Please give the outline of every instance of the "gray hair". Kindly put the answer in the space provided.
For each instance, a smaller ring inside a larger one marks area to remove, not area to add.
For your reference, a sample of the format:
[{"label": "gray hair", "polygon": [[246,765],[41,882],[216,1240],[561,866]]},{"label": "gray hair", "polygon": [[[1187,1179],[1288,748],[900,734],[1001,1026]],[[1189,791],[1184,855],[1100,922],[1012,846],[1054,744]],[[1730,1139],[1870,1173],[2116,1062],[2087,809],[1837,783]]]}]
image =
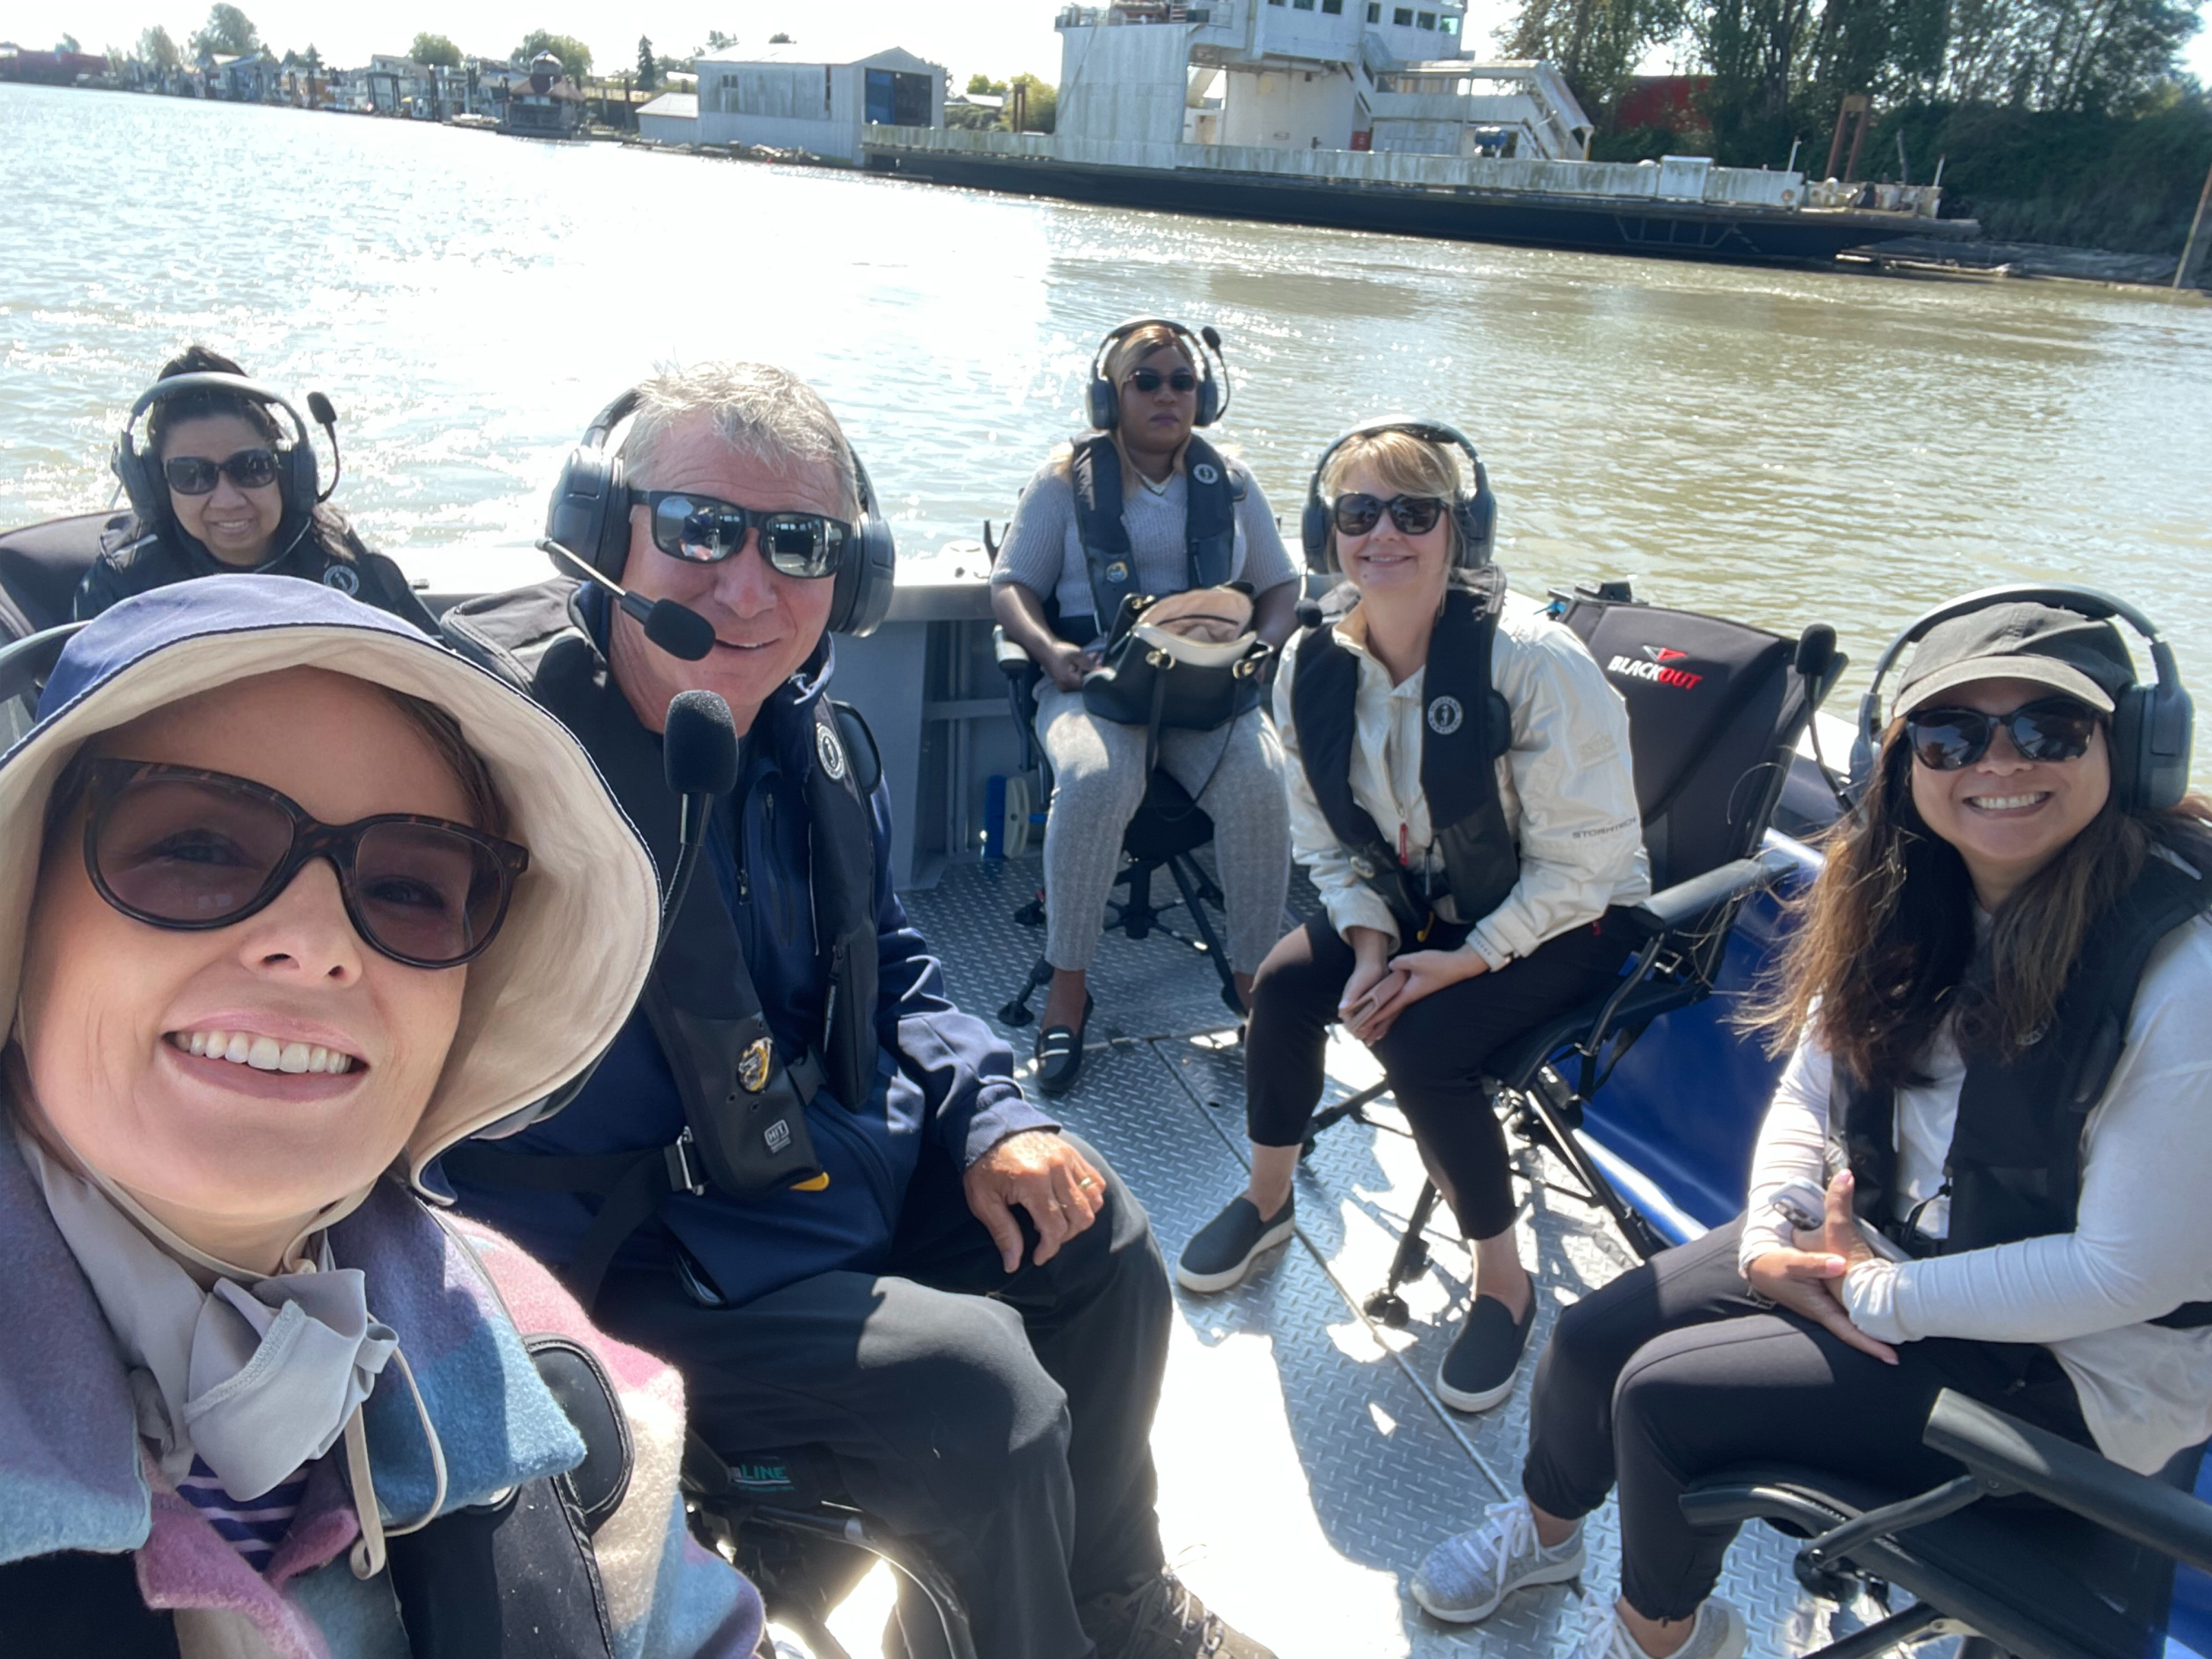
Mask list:
[{"label": "gray hair", "polygon": [[640,385],[637,412],[620,448],[630,484],[649,489],[659,448],[672,430],[698,416],[709,417],[716,433],[731,450],[781,471],[798,465],[826,465],[834,476],[841,516],[858,520],[859,495],[851,449],[829,406],[810,385],[784,368],[760,362],[730,362],[665,370]]}]

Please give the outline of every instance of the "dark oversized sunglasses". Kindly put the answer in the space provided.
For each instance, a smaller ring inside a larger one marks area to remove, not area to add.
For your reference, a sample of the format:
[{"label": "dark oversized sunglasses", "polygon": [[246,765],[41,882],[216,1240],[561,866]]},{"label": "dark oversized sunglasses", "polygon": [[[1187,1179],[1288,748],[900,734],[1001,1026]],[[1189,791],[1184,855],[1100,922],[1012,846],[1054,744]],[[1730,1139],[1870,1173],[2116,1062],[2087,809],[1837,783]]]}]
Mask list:
[{"label": "dark oversized sunglasses", "polygon": [[741,550],[750,530],[758,528],[762,553],[774,570],[790,577],[810,580],[834,575],[854,532],[852,525],[821,514],[793,509],[755,509],[686,491],[633,491],[633,500],[647,507],[654,545],[665,555],[690,562],[708,563],[724,561]]},{"label": "dark oversized sunglasses", "polygon": [[1357,492],[1339,495],[1333,506],[1334,524],[1340,533],[1351,536],[1364,536],[1373,532],[1386,511],[1398,531],[1407,535],[1425,534],[1437,524],[1447,505],[1440,497],[1396,495],[1385,501],[1366,492]]},{"label": "dark oversized sunglasses", "polygon": [[1140,394],[1155,393],[1164,384],[1178,394],[1195,390],[1197,380],[1193,371],[1188,368],[1176,368],[1164,376],[1155,369],[1143,368],[1133,370],[1128,377],[1129,384]]},{"label": "dark oversized sunglasses", "polygon": [[2100,716],[2076,699],[2061,696],[2038,700],[2002,714],[1991,714],[1966,708],[1917,708],[1905,718],[1906,740],[1917,761],[1936,771],[1954,771],[1974,764],[1987,754],[1997,728],[2005,728],[2018,755],[2030,762],[2065,762],[2084,755]]},{"label": "dark oversized sunglasses", "polygon": [[185,495],[202,495],[214,491],[219,475],[227,476],[240,489],[264,488],[276,482],[278,462],[275,452],[264,446],[243,449],[218,462],[198,457],[174,457],[162,462],[163,477],[171,490]]},{"label": "dark oversized sunglasses", "polygon": [[124,759],[101,759],[88,766],[84,856],[93,886],[109,904],[134,920],[164,929],[198,931],[225,927],[251,917],[276,900],[309,860],[324,858],[336,872],[346,914],[362,940],[379,953],[410,967],[442,969],[467,963],[489,945],[505,919],[515,880],[530,865],[527,849],[454,822],[420,815],[381,814],[343,825],[325,825],[274,788],[221,772]]}]

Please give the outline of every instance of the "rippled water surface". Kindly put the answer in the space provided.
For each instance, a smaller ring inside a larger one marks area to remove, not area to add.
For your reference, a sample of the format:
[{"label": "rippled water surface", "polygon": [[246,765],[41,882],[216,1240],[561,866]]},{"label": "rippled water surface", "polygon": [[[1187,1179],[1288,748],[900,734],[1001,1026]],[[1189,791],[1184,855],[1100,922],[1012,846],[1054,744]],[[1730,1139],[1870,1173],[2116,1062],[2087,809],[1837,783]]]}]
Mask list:
[{"label": "rippled water surface", "polygon": [[927,550],[1004,515],[1047,446],[1072,429],[1094,339],[1127,314],[1161,312],[1222,327],[1238,379],[1224,429],[1288,521],[1325,437],[1364,414],[1407,408],[1455,418],[1479,440],[1502,502],[1500,556],[1524,590],[1626,574],[1650,596],[1784,627],[1832,620],[1863,668],[1897,624],[1929,603],[1989,581],[2068,576],[2115,588],[2160,617],[2197,678],[2212,669],[2212,307],[2081,286],[1901,281],[1466,246],[1036,202],[835,173],[504,138],[422,124],[0,85],[7,229],[0,251],[0,524],[99,507],[109,498],[106,452],[130,400],[175,347],[200,338],[288,387],[326,389],[342,410],[347,471],[338,499],[370,539],[422,563],[446,548],[526,543],[562,453],[602,402],[654,364],[732,355],[781,361],[822,387],[868,460],[908,550]]}]

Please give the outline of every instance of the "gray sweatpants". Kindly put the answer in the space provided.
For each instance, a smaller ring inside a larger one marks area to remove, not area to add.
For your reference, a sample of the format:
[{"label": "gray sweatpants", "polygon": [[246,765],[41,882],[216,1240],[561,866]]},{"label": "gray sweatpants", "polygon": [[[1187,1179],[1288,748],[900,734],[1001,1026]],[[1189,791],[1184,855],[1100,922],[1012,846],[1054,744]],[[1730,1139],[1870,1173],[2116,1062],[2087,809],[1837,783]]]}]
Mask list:
[{"label": "gray sweatpants", "polygon": [[[1048,921],[1047,959],[1056,969],[1088,970],[1104,920],[1105,905],[1121,861],[1121,839],[1146,793],[1144,727],[1099,720],[1087,711],[1079,691],[1066,693],[1048,680],[1040,684],[1036,726],[1054,769],[1054,781],[1044,842]],[[1227,914],[1227,948],[1232,971],[1254,973],[1282,933],[1290,869],[1290,839],[1284,755],[1278,735],[1263,709],[1255,709],[1225,727],[1206,732],[1169,728],[1160,733],[1159,763],[1196,800],[1215,824],[1214,853]]]}]

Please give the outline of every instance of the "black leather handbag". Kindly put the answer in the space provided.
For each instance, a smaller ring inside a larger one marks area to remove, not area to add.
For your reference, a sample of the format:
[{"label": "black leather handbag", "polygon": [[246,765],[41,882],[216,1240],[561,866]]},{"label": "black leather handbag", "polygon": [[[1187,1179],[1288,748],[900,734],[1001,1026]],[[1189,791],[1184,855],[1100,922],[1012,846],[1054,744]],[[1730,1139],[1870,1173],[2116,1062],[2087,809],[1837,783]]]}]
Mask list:
[{"label": "black leather handbag", "polygon": [[1160,728],[1214,730],[1259,706],[1271,649],[1254,631],[1255,601],[1248,586],[1239,583],[1158,597],[1132,595],[1126,599],[1101,647],[1101,666],[1087,674],[1081,689],[1087,710],[1099,719],[1146,726],[1154,744]]}]

